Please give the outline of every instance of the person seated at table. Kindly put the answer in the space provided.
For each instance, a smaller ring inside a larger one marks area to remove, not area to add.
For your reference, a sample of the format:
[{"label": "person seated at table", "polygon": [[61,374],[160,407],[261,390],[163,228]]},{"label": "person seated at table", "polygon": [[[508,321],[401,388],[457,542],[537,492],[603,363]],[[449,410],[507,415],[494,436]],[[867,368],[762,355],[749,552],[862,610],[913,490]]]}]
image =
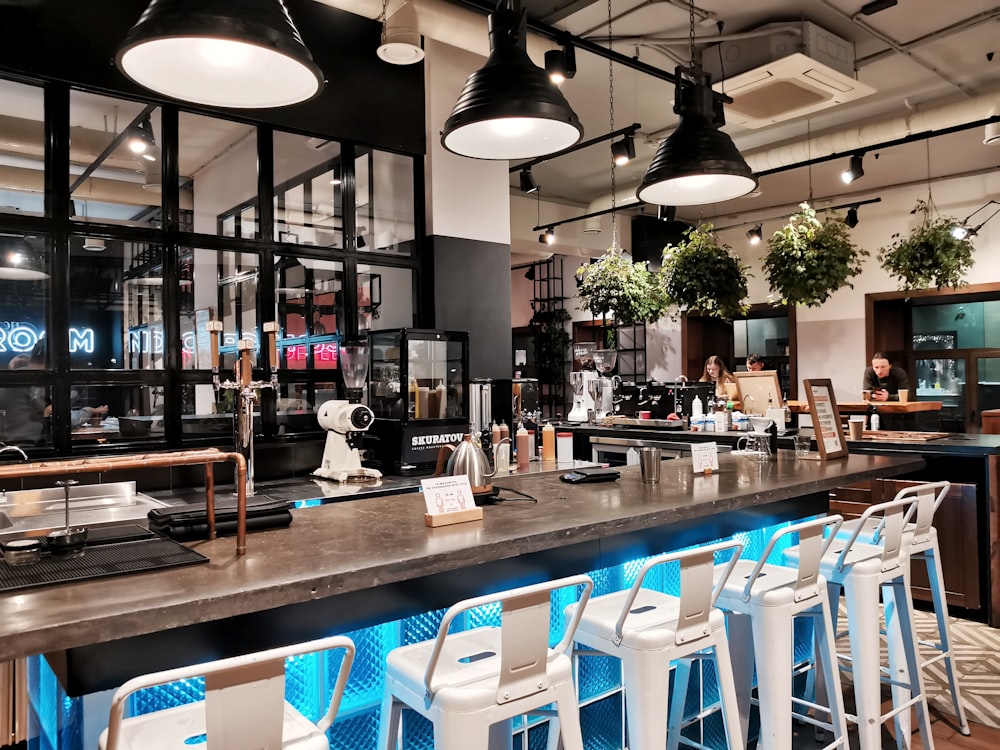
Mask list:
[{"label": "person seated at table", "polygon": [[871,365],[864,371],[862,391],[871,391],[871,400],[880,402],[893,401],[899,401],[899,391],[909,389],[908,375],[902,368],[893,365],[888,357],[881,352],[877,352],[872,356]]},{"label": "person seated at table", "polygon": [[734,377],[729,370],[724,360],[717,355],[712,355],[707,358],[702,376],[699,378],[699,382],[711,382],[716,384],[716,395],[733,396],[736,391],[736,382]]},{"label": "person seated at table", "polygon": [[[77,428],[86,425],[94,420],[98,421],[108,414],[108,408],[106,404],[94,406],[75,406],[71,408],[70,414],[71,428]],[[46,365],[46,339],[41,339],[35,345],[31,353],[27,369],[44,370]],[[43,415],[46,419],[51,416],[52,409],[51,404],[47,403],[43,411]]]},{"label": "person seated at table", "polygon": [[763,371],[765,368],[765,363],[762,356],[756,353],[751,353],[746,359],[746,367],[748,372],[754,372]]}]

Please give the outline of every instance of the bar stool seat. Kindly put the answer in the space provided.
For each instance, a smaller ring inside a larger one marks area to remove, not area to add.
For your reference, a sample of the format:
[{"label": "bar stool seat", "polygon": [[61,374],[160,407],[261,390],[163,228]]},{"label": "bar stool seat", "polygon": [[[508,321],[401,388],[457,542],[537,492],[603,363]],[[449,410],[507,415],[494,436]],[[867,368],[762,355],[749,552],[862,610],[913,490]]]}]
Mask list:
[{"label": "bar stool seat", "polygon": [[[909,491],[916,496],[915,512],[910,512],[904,517],[902,544],[908,548],[911,562],[917,559],[925,564],[938,634],[937,642],[920,641],[920,645],[936,651],[935,655],[922,661],[925,668],[938,661],[943,661],[948,681],[950,697],[960,731],[963,735],[969,735],[970,731],[960,691],[960,676],[954,658],[950,633],[945,586],[937,533],[932,521],[950,488],[950,481],[921,483]],[[858,541],[867,544],[878,544],[883,525],[881,518],[870,518],[863,525],[858,535]],[[857,518],[843,523],[838,536],[848,538],[860,524]]]},{"label": "bar stool seat", "polygon": [[[310,642],[137,677],[125,683],[113,696],[108,727],[101,734],[98,741],[100,750],[186,750],[203,743],[214,750],[244,750],[263,747],[287,750],[329,750],[326,730],[332,725],[345,690],[355,651],[354,643],[345,636],[334,636]],[[310,721],[285,700],[285,660],[290,657],[340,648],[344,654],[326,713],[318,723]],[[123,719],[126,700],[137,691],[178,681],[204,676],[205,682],[205,700]]]},{"label": "bar stool seat", "polygon": [[[732,570],[742,550],[740,542],[726,542],[717,544],[654,557],[645,562],[630,589],[593,598],[587,605],[576,633],[576,642],[590,651],[577,648],[576,655],[608,655],[621,659],[630,750],[662,750],[668,741],[668,717],[671,730],[668,747],[676,748],[679,741],[691,666],[694,658],[714,657],[729,750],[742,749],[739,714],[723,613],[713,606],[727,577],[724,572],[713,586],[715,555],[729,553],[731,557],[723,567]],[[673,596],[641,586],[652,569],[672,564],[680,564],[681,596]],[[670,706],[669,679],[671,668],[677,660],[673,706]],[[577,614],[578,605],[569,605],[565,616],[570,619]]]},{"label": "bar stool seat", "polygon": [[[881,750],[881,725],[890,719],[895,721],[897,743],[900,748],[909,747],[909,710],[915,707],[924,750],[932,750],[934,745],[930,729],[930,719],[913,622],[909,580],[909,556],[902,539],[904,518],[912,514],[918,501],[911,489],[899,492],[892,501],[870,506],[858,520],[847,540],[835,537],[822,558],[821,571],[827,579],[830,610],[836,611],[842,590],[846,601],[850,655],[839,657],[850,661],[855,694],[856,716],[849,717],[857,723],[861,750]],[[884,607],[889,659],[889,666],[884,675],[879,652],[879,597],[880,591]],[[873,517],[882,517],[878,544],[866,544],[859,539]],[[893,708],[882,714],[880,683],[883,679],[892,686]],[[793,564],[802,554],[802,549],[793,547],[784,552],[785,560]]]},{"label": "bar stool seat", "polygon": [[[388,653],[377,748],[390,750],[396,746],[403,708],[409,708],[432,722],[435,750],[463,750],[510,746],[511,720],[516,716],[538,712],[554,702],[558,720],[552,719],[567,750],[584,750],[569,650],[579,621],[579,614],[567,624],[557,646],[549,648],[551,593],[560,589],[583,587],[577,603],[581,613],[593,588],[592,580],[584,574],[465,600],[451,607],[445,614],[435,639],[395,648]],[[457,615],[498,602],[502,606],[501,627],[482,627],[452,634],[448,632]],[[556,733],[550,732],[549,747],[555,747]]]},{"label": "bar stool seat", "polygon": [[[848,747],[848,736],[834,642],[833,620],[827,601],[825,580],[819,572],[819,564],[842,520],[839,516],[830,516],[781,528],[772,536],[758,562],[740,560],[724,586],[717,605],[727,612],[730,642],[741,717],[741,736],[745,745],[748,735],[753,677],[756,669],[761,732],[756,746],[770,750],[790,750],[792,746],[792,716],[833,733],[833,741],[825,747]],[[822,705],[793,696],[793,659],[794,621],[798,616],[812,619],[816,658],[824,668],[822,674],[829,705]],[[774,550],[786,538],[796,533],[803,553],[792,568],[766,562]]]}]

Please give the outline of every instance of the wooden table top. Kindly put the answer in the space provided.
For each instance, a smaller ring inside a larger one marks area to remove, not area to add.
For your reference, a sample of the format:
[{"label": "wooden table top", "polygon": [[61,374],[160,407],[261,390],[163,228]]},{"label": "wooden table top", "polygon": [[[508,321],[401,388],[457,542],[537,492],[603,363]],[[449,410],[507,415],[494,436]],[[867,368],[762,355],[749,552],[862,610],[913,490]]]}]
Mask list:
[{"label": "wooden table top", "polygon": [[[895,414],[902,414],[933,411],[941,411],[944,402],[938,401],[910,401],[903,403],[895,401],[887,402],[874,402],[878,411],[882,413]],[[850,401],[846,402],[837,402],[837,409],[844,414],[853,414],[864,413],[868,411],[869,403],[864,401]],[[809,413],[808,403],[804,401],[791,401],[787,402],[791,413]]]}]

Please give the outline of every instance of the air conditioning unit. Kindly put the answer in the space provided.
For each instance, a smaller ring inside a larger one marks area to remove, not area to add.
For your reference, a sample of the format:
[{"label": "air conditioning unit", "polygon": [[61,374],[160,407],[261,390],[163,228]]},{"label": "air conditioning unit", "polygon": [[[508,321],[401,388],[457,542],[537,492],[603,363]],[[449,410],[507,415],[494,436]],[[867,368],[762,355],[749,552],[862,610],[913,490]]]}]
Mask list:
[{"label": "air conditioning unit", "polygon": [[726,122],[754,129],[816,112],[873,94],[876,90],[854,78],[854,51],[851,43],[809,22],[799,22],[800,34],[789,29],[790,23],[776,23],[761,27],[764,31],[772,27],[775,33],[744,40],[725,42],[703,50],[703,68],[713,76],[715,90],[724,92],[735,100],[725,106]]}]

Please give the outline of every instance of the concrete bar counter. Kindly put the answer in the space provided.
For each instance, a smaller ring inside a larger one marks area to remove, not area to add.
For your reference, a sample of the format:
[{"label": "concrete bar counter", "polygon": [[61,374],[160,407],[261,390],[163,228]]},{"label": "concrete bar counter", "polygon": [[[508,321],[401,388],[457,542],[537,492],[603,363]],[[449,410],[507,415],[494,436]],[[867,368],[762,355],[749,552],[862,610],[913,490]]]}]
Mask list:
[{"label": "concrete bar counter", "polygon": [[135,674],[354,629],[440,608],[467,596],[512,585],[608,567],[624,561],[826,511],[829,490],[860,480],[911,473],[924,465],[920,456],[853,455],[829,462],[797,460],[786,450],[774,461],[758,465],[736,456],[720,455],[720,470],[710,476],[693,475],[690,461],[665,461],[659,485],[642,484],[637,467],[626,468],[616,483],[569,486],[555,473],[499,479],[495,484],[533,497],[486,507],[483,521],[431,529],[424,526],[422,495],[410,494],[352,500],[296,510],[290,528],[251,534],[246,555],[238,558],[231,538],[189,544],[211,559],[209,564],[14,592],[0,596],[0,660],[44,653],[72,696],[113,687]]}]

